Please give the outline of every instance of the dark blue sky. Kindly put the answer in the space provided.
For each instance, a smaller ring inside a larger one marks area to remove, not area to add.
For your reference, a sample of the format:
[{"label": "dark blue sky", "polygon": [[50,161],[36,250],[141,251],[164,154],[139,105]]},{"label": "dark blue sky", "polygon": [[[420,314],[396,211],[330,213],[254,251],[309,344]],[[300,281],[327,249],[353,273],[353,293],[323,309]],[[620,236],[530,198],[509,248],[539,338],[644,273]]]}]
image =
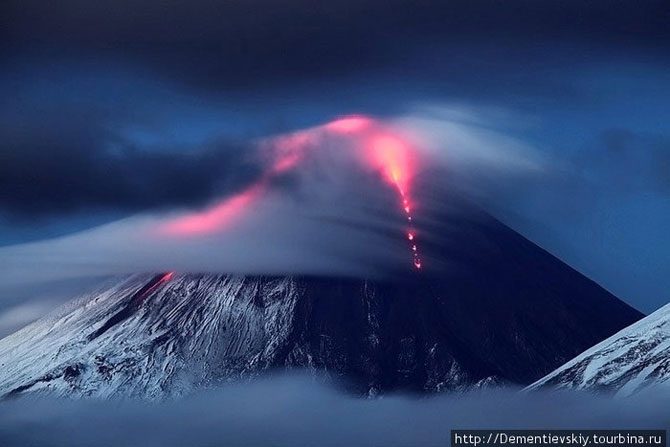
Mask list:
[{"label": "dark blue sky", "polygon": [[6,2],[3,15],[0,145],[0,243],[13,244],[70,232],[143,211],[200,205],[215,196],[235,191],[258,173],[244,156],[250,139],[321,123],[341,114],[362,113],[384,117],[406,114],[419,104],[447,104],[488,113],[495,129],[526,143],[544,156],[551,168],[545,177],[511,184],[506,190],[487,197],[487,206],[502,220],[643,311],[651,311],[670,298],[670,167],[670,29],[666,2],[552,1],[433,1],[281,2],[145,1],[87,2],[71,0],[51,6],[38,1]]}]

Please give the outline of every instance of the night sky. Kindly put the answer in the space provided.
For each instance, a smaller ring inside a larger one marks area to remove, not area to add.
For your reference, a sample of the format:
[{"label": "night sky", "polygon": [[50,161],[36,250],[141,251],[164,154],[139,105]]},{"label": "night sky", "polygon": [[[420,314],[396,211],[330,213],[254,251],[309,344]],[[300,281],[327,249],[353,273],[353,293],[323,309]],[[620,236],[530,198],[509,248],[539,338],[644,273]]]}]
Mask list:
[{"label": "night sky", "polygon": [[[440,116],[452,151],[472,158],[482,141],[495,152],[487,169],[477,169],[478,198],[493,215],[642,311],[652,311],[670,300],[670,124],[670,9],[665,1],[412,0],[300,1],[66,0],[59,2],[9,0],[1,5],[0,56],[3,66],[0,76],[0,259],[9,259],[23,245],[72,234],[131,217],[200,209],[218,198],[236,195],[264,177],[262,166],[257,163],[258,141],[326,123],[341,115],[360,114],[387,122],[426,123],[426,117]],[[508,173],[517,158],[541,165],[541,173]],[[280,178],[277,187],[289,190],[292,179]]]}]

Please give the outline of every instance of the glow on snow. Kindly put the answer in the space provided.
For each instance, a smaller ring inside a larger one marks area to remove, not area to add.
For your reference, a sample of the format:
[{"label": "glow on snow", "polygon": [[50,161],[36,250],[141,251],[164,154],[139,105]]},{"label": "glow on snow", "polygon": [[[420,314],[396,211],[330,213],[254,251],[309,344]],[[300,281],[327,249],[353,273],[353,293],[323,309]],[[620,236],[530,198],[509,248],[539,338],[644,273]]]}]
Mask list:
[{"label": "glow on snow", "polygon": [[380,172],[383,179],[397,191],[401,209],[404,213],[407,221],[407,237],[409,241],[412,264],[417,269],[422,269],[422,264],[416,239],[417,234],[413,225],[412,200],[410,193],[411,179],[415,172],[416,154],[409,144],[395,132],[376,120],[362,116],[350,116],[337,119],[318,127],[297,132],[272,140],[268,168],[258,181],[245,189],[215,204],[207,209],[175,218],[162,225],[161,231],[174,236],[183,236],[205,234],[221,230],[234,222],[255,200],[259,199],[274,178],[297,167],[303,159],[306,151],[315,149],[319,133],[343,135],[354,139],[356,149],[361,149],[361,162]]}]

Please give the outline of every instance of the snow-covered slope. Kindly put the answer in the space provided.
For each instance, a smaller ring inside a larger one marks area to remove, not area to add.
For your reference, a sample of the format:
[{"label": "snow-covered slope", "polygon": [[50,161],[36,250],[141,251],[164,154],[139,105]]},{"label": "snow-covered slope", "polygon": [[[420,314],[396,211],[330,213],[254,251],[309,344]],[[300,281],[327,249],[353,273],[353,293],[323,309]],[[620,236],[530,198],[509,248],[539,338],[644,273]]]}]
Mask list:
[{"label": "snow-covered slope", "polygon": [[528,389],[554,388],[565,389],[579,389],[609,392],[618,395],[629,395],[651,386],[660,387],[670,393],[670,303],[645,318],[620,331],[604,341],[594,346],[540,380],[528,387]]},{"label": "snow-covered slope", "polygon": [[[63,396],[135,396],[154,400],[177,396],[230,381],[253,377],[271,370],[306,369],[328,379],[339,381],[356,393],[367,394],[397,390],[428,392],[463,389],[503,382],[528,384],[595,342],[638,318],[638,313],[598,288],[576,289],[579,300],[555,299],[566,291],[552,286],[534,295],[520,294],[502,302],[486,293],[482,282],[417,277],[389,282],[336,278],[300,277],[250,277],[162,273],[157,275],[136,275],[79,301],[0,341],[0,397],[40,391]],[[508,284],[523,292],[528,286],[517,280]],[[506,288],[505,282],[498,281],[498,294]]]},{"label": "snow-covered slope", "polygon": [[94,395],[105,397],[116,395],[159,397],[182,394],[195,387],[206,385],[221,378],[232,377],[245,369],[261,369],[271,362],[289,334],[297,294],[295,282],[288,278],[266,281],[250,281],[244,278],[221,276],[174,277],[169,273],[154,276],[138,275],[99,294],[79,301],[83,304],[41,320],[0,341],[0,394],[13,394],[24,391],[47,390],[60,395]]}]

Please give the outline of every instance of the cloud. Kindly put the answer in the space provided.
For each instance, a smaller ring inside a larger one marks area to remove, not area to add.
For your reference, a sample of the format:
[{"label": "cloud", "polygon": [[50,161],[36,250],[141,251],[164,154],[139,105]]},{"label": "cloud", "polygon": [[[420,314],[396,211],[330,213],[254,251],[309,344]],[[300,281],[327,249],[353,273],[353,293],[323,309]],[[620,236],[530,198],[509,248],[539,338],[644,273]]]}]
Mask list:
[{"label": "cloud", "polygon": [[395,121],[400,127],[406,127],[420,135],[423,150],[429,152],[431,156],[441,160],[444,165],[453,167],[455,171],[482,171],[514,174],[540,172],[545,169],[546,160],[536,147],[508,134],[515,129],[521,127],[520,122],[532,120],[526,117],[518,117],[511,113],[503,110],[488,110],[482,107],[478,108],[450,105],[433,105],[414,107],[407,115]]},{"label": "cloud", "polygon": [[[365,128],[352,130],[347,126],[328,124],[256,141],[252,149],[263,168],[262,173],[237,190],[223,193],[210,204],[185,210],[167,209],[156,211],[155,204],[147,203],[147,209],[133,217],[60,238],[0,249],[0,258],[4,266],[0,274],[5,282],[35,281],[37,276],[51,278],[130,273],[141,271],[221,272],[251,274],[329,274],[373,277],[406,268],[410,260],[406,238],[408,229],[399,188],[403,191],[410,207],[420,209],[414,217],[426,223],[418,228],[427,240],[448,238],[452,230],[444,220],[457,206],[450,201],[461,193],[467,200],[476,194],[490,194],[492,187],[483,183],[504,173],[506,177],[523,176],[539,168],[531,158],[532,148],[491,128],[489,118],[470,109],[473,122],[460,121],[446,112],[441,115],[415,113],[409,116],[392,120],[361,118]],[[439,108],[462,117],[458,107]],[[179,185],[179,179],[167,176],[166,181]],[[40,264],[38,272],[28,267]],[[460,183],[458,189],[445,187]]]},{"label": "cloud", "polygon": [[[308,79],[365,73],[376,70],[399,70],[405,74],[427,72],[415,70],[414,56],[431,47],[435,50],[431,59],[440,59],[445,46],[466,41],[499,44],[503,41],[534,45],[540,42],[565,42],[567,35],[572,41],[596,43],[622,50],[621,43],[648,48],[662,47],[670,37],[666,24],[667,14],[664,2],[656,0],[638,4],[602,0],[586,2],[576,0],[541,2],[517,0],[502,3],[488,0],[434,1],[378,0],[322,2],[318,5],[302,0],[279,2],[267,0],[222,3],[209,0],[187,1],[181,0],[105,1],[90,3],[79,0],[60,2],[58,6],[34,0],[4,3],[5,55],[10,58],[31,53],[95,61],[100,59],[118,61],[149,68],[159,77],[176,81],[200,90],[215,91],[300,82]],[[451,52],[461,65],[465,53]],[[477,55],[467,63],[476,63]]]},{"label": "cloud", "polygon": [[36,301],[36,302],[22,304],[3,311],[0,315],[0,337],[10,334],[23,327],[40,317],[46,314],[51,308],[51,303],[48,303]]},{"label": "cloud", "polygon": [[173,143],[175,146],[143,147],[125,135],[124,130],[127,115],[111,116],[92,104],[77,104],[75,100],[43,104],[33,102],[14,94],[7,98],[10,103],[2,112],[0,155],[0,211],[11,217],[29,217],[71,213],[84,210],[134,212],[141,210],[202,205],[217,196],[235,191],[252,181],[258,176],[261,166],[255,156],[252,144],[223,141],[213,141],[199,145]]},{"label": "cloud", "polygon": [[56,307],[73,300],[73,297],[82,296],[106,286],[114,283],[119,278],[88,277],[62,281],[42,281],[38,279],[17,284],[3,281],[0,285],[0,338],[4,337],[33,321],[44,316]]},{"label": "cloud", "polygon": [[519,394],[509,389],[459,395],[444,395],[421,399],[398,395],[375,399],[360,399],[347,396],[319,384],[319,379],[302,375],[276,378],[244,384],[234,384],[174,402],[148,404],[136,401],[61,400],[25,398],[0,403],[0,437],[7,445],[74,446],[169,446],[250,445],[302,446],[401,446],[414,445],[437,446],[449,444],[451,429],[561,429],[660,429],[670,424],[666,409],[670,403],[665,393],[633,397],[623,401],[583,394]]}]

